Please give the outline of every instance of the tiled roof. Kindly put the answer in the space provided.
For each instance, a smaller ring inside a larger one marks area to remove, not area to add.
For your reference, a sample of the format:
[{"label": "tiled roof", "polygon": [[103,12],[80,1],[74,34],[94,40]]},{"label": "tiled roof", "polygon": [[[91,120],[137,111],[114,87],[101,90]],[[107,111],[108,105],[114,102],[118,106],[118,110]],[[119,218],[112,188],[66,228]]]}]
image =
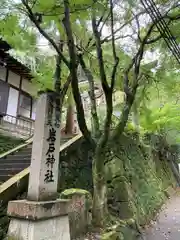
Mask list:
[{"label": "tiled roof", "polygon": [[31,73],[31,70],[26,66],[19,61],[19,60],[9,54],[11,53],[7,52],[11,49],[12,49],[10,45],[5,41],[1,38],[0,39],[0,59],[4,64],[5,66],[14,72],[24,77],[25,78],[30,79],[34,78],[33,77]]}]

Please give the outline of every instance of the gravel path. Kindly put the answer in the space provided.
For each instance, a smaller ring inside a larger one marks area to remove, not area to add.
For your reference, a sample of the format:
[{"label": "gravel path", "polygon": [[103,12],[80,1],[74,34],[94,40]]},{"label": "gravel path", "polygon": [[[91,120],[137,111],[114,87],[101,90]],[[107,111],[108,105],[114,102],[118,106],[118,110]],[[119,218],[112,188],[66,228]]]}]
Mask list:
[{"label": "gravel path", "polygon": [[147,230],[142,238],[144,240],[180,240],[180,193],[179,191],[176,195],[172,196],[172,197],[167,203],[160,214],[159,215],[157,219],[149,229]]}]

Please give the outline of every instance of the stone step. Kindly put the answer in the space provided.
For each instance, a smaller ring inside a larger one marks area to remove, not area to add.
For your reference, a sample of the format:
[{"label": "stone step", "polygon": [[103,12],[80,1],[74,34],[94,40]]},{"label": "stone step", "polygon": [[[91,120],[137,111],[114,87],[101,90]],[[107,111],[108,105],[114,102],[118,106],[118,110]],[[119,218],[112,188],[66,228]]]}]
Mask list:
[{"label": "stone step", "polygon": [[13,176],[16,175],[18,173],[19,173],[24,169],[18,168],[14,169],[3,169],[5,170],[0,169],[2,175],[8,175],[6,176],[13,175]]},{"label": "stone step", "polygon": [[[10,178],[12,177],[16,174],[20,172],[26,168],[30,166],[31,159],[32,145],[33,144],[29,144],[29,145],[22,149],[18,150],[15,152],[5,157],[0,159],[0,182],[2,182],[6,181]],[[61,138],[61,142],[60,144],[61,146],[71,139],[73,137],[71,136],[64,136]]]},{"label": "stone step", "polygon": [[29,143],[26,147],[26,149],[32,149],[32,142],[30,145]]},{"label": "stone step", "polygon": [[[11,167],[13,168],[4,169],[0,169],[0,174],[3,175],[8,175],[6,176],[12,175],[12,176],[22,171],[24,169],[20,168],[15,168]],[[1,182],[3,180],[1,179],[0,179]]]},{"label": "stone step", "polygon": [[14,152],[11,154],[9,155],[16,155],[19,154],[17,155],[22,154],[31,154],[32,150],[32,148],[28,148],[30,149],[23,149],[19,151]]},{"label": "stone step", "polygon": [[31,159],[31,154],[25,154],[21,155],[10,155],[5,158],[4,157],[4,161],[9,160],[15,160],[26,159],[28,159],[26,158]]},{"label": "stone step", "polygon": [[3,163],[13,164],[20,163],[30,163],[31,159],[32,158],[24,158],[18,159],[20,158],[16,159],[0,159],[0,164]]},{"label": "stone step", "polygon": [[1,173],[0,176],[0,182],[2,183],[6,181],[12,177],[14,176],[10,174],[9,175],[5,174],[3,174]]},{"label": "stone step", "polygon": [[18,162],[13,164],[11,163],[7,163],[3,162],[1,163],[0,161],[0,172],[2,168],[3,169],[8,169],[15,168],[19,168],[23,170],[25,168],[26,168],[30,166],[30,162]]}]

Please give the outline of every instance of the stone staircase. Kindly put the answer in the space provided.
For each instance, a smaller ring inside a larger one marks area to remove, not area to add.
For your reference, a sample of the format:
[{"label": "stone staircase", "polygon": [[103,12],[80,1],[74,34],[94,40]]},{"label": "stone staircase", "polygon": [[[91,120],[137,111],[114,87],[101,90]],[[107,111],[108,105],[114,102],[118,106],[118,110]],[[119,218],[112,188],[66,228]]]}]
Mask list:
[{"label": "stone staircase", "polygon": [[[12,177],[26,168],[30,166],[31,156],[32,147],[32,143],[25,147],[10,154],[2,158],[0,158],[0,183],[2,183],[6,181]],[[61,139],[61,146],[64,144],[74,136],[63,136]]]}]

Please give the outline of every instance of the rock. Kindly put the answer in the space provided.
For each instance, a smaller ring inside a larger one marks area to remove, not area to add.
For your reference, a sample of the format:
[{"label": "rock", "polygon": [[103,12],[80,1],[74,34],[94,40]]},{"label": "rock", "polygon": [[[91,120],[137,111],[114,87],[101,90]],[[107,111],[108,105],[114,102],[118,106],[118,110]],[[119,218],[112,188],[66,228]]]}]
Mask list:
[{"label": "rock", "polygon": [[101,236],[101,240],[125,240],[123,236],[120,232],[112,231],[111,232],[105,233]]},{"label": "rock", "polygon": [[74,189],[68,189],[64,191],[60,194],[60,197],[64,199],[70,199],[69,206],[69,213],[70,229],[71,237],[74,238],[80,237],[81,235],[86,233],[91,223],[91,213],[90,213],[92,206],[92,197],[90,193],[88,191],[80,189],[76,189],[72,188]]},{"label": "rock", "polygon": [[120,214],[120,218],[122,219],[126,219],[133,218],[134,216],[135,210],[132,202],[130,201],[126,202],[121,202],[120,204],[120,208],[119,210]]},{"label": "rock", "polygon": [[114,180],[113,178],[112,184],[114,188],[114,195],[113,193],[115,200],[115,201],[126,202],[129,200],[130,193],[130,189],[129,185],[126,180],[122,181],[122,179],[120,178],[115,178]]},{"label": "rock", "polygon": [[139,233],[138,233],[133,229],[129,228],[127,225],[126,227],[122,227],[121,230],[122,236],[123,234],[124,240],[128,239],[126,240],[136,240],[139,235]]},{"label": "rock", "polygon": [[113,179],[119,176],[124,175],[122,174],[124,170],[123,166],[123,162],[119,159],[113,158],[112,160],[105,165],[105,170],[106,180],[108,181]]}]

